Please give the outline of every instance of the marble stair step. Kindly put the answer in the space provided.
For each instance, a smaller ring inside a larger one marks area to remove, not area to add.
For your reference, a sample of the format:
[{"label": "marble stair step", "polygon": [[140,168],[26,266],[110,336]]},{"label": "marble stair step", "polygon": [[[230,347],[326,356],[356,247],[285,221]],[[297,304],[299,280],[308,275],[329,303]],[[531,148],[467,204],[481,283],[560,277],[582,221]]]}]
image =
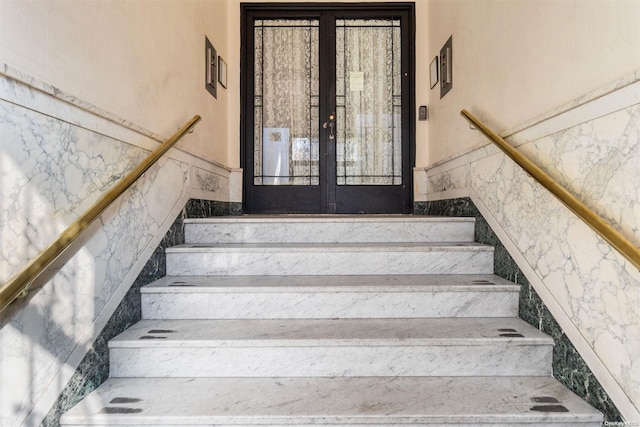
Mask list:
[{"label": "marble stair step", "polygon": [[284,377],[383,376],[472,376],[551,375],[553,340],[518,318],[455,319],[309,319],[245,320],[152,320],[141,321],[109,342],[111,377]]},{"label": "marble stair step", "polygon": [[428,274],[493,274],[493,247],[475,243],[318,243],[256,244],[187,244],[166,248],[167,275],[303,275]]},{"label": "marble stair step", "polygon": [[289,215],[283,216],[272,216],[222,217],[218,218],[188,219],[184,220],[186,243],[325,243],[348,242],[473,242],[475,219],[399,215],[339,216]]},{"label": "marble stair step", "polygon": [[531,427],[594,427],[602,425],[603,416],[551,377],[354,377],[340,378],[111,378],[61,418],[61,426],[218,426],[298,426],[307,427],[320,425],[369,427],[378,426],[411,426],[502,427],[524,425]]},{"label": "marble stair step", "polygon": [[287,276],[166,276],[141,288],[142,312],[143,319],[240,319],[281,318],[361,318],[506,317],[517,317],[520,286],[494,275],[484,275],[397,275]]}]

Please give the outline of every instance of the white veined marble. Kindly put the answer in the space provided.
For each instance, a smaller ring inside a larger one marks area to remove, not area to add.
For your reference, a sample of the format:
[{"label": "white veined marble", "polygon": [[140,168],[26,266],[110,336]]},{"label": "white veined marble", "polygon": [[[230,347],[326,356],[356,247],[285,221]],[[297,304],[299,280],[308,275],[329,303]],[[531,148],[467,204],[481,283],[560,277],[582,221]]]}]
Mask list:
[{"label": "white veined marble", "polygon": [[493,272],[493,247],[474,244],[427,244],[407,243],[405,244],[366,244],[306,245],[302,244],[272,245],[182,245],[167,249],[167,275],[274,275],[391,274],[489,274]]},{"label": "white veined marble", "polygon": [[275,276],[165,277],[142,288],[141,293],[143,319],[205,319],[316,318],[359,318],[516,317],[518,310],[519,286],[493,275],[452,275],[414,276],[410,275],[388,276]]},{"label": "white veined marble", "polygon": [[[444,220],[440,218],[407,219],[403,216],[376,216],[364,221],[348,216],[339,216],[335,218],[323,217],[303,217],[293,216],[288,218],[287,222],[277,222],[272,219],[258,217],[255,219],[241,222],[231,219],[201,219],[185,221],[185,233],[186,243],[299,243],[370,242],[474,242],[474,218]],[[411,225],[407,226],[407,221],[411,221]]]},{"label": "white veined marble", "polygon": [[143,302],[143,316],[148,319],[211,318],[221,319],[248,318],[327,318],[342,317],[365,318],[426,317],[460,317],[517,316],[518,293],[514,291],[494,292],[445,292],[400,292],[343,292],[336,294],[317,292],[241,293],[219,293],[202,295],[194,293],[176,293],[144,294],[142,298]]},{"label": "white veined marble", "polygon": [[[350,424],[370,426],[390,425],[403,426],[416,425],[497,426],[504,427],[521,423],[536,427],[599,427],[603,416],[549,377],[444,377],[354,378],[344,377],[339,378],[171,378],[111,379],[62,418],[62,426],[78,425],[91,417],[92,422],[117,422],[121,425],[176,425],[186,423],[190,425],[239,425],[302,426],[324,424],[343,426]],[[566,413],[546,413],[530,410],[537,405],[533,399],[541,396],[552,397],[572,412]],[[100,414],[104,407],[127,408],[140,411],[134,414]],[[129,403],[109,403],[115,398],[125,396],[133,400]],[[201,414],[196,418],[189,418],[190,413]]]},{"label": "white veined marble", "polygon": [[[523,261],[521,266],[569,336],[579,349],[596,375],[625,417],[631,420],[640,420],[640,310],[640,272],[511,161],[492,147],[483,148],[425,171],[428,198],[435,199],[470,196],[490,223],[494,225],[514,257]],[[633,243],[640,244],[640,104],[621,104],[615,91],[581,109],[582,121],[567,112],[566,126],[561,126],[563,115],[554,116],[553,134],[528,130],[517,133],[511,137],[519,148],[587,205],[614,225]],[[623,88],[625,101],[640,97],[640,84],[635,81]],[[521,135],[538,134],[538,139],[529,142],[520,140]],[[535,126],[547,126],[544,122]]]},{"label": "white veined marble", "polygon": [[[523,376],[550,375],[553,340],[519,319],[361,319],[207,320],[143,321],[110,341],[110,376],[115,377],[261,377],[364,376]],[[504,329],[517,331],[516,337],[503,333]]]},{"label": "white veined marble", "polygon": [[[229,346],[234,347],[268,347],[277,345],[302,346],[332,344],[336,346],[405,344],[410,345],[476,345],[493,344],[498,340],[503,343],[519,342],[533,344],[553,345],[553,339],[517,317],[503,318],[485,317],[481,318],[423,318],[363,319],[343,318],[321,319],[312,318],[302,319],[258,319],[198,320],[179,319],[171,320],[142,320],[117,336],[109,344],[110,348],[127,347],[171,347],[176,345],[188,345],[192,347]],[[503,336],[503,329],[512,329],[523,337]],[[141,339],[141,337],[157,337],[162,339]]]},{"label": "white veined marble", "polygon": [[[46,285],[3,315],[5,320],[0,331],[0,425],[39,425],[90,346],[186,202],[191,191],[213,198],[223,184],[216,186],[210,184],[221,174],[220,168],[189,156],[176,153],[164,158],[97,220],[77,245],[82,247]],[[157,145],[154,135],[130,124],[116,124],[113,117],[53,88],[22,75],[19,81],[10,77],[6,67],[0,75],[0,281],[6,280],[49,243],[111,186]],[[201,180],[189,180],[189,170],[197,163]]]},{"label": "white veined marble", "polygon": [[331,343],[302,346],[279,346],[275,342],[272,347],[229,347],[193,348],[186,344],[182,347],[164,348],[151,347],[111,348],[110,377],[300,377],[375,376],[551,376],[552,345],[544,346],[537,344],[500,345],[500,343],[471,346],[467,344],[434,346],[405,344],[401,346],[384,345],[374,342],[369,344],[346,346],[336,346]]}]

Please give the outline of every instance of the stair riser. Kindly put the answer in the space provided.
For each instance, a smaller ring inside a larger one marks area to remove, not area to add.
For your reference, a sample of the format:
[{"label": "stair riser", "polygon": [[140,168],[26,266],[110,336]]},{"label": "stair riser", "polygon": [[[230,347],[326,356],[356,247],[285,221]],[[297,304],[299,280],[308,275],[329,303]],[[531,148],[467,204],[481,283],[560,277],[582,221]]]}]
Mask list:
[{"label": "stair riser", "polygon": [[324,243],[347,242],[474,242],[474,222],[444,222],[446,221],[409,223],[396,221],[394,222],[364,222],[312,223],[308,222],[278,223],[271,222],[223,223],[185,223],[185,235],[187,243]]},{"label": "stair riser", "polygon": [[176,347],[112,348],[110,373],[111,377],[306,377],[429,376],[551,376],[552,347],[548,345],[511,345],[497,342],[485,345],[391,346],[368,347],[364,346],[262,347],[216,347],[193,348],[185,344]]},{"label": "stair riser", "polygon": [[197,252],[192,249],[188,251],[175,251],[167,252],[167,275],[176,276],[185,275],[356,275],[431,274],[491,274],[493,270],[493,250],[485,249],[464,250],[460,250],[416,252],[404,251],[372,251],[368,252],[350,251],[310,252],[283,251],[275,252],[217,252],[207,251]]},{"label": "stair riser", "polygon": [[464,317],[516,317],[518,312],[518,292],[470,292],[355,292],[253,293],[168,293],[142,294],[142,318],[147,319],[242,319],[369,318],[421,318]]}]

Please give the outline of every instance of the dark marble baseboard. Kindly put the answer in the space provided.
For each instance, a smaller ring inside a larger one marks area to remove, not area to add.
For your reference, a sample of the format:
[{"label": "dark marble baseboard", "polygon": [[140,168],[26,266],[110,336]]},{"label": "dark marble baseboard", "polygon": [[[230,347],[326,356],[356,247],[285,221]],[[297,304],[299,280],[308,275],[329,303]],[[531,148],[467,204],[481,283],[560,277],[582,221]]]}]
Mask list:
[{"label": "dark marble baseboard", "polygon": [[219,202],[206,200],[198,200],[190,199],[178,216],[144,267],[104,328],[89,350],[56,402],[42,422],[40,427],[57,427],[62,414],[68,410],[88,394],[109,378],[109,358],[108,341],[128,328],[141,319],[140,288],[166,275],[166,264],[165,249],[170,246],[185,243],[183,220],[187,218],[203,218],[215,216],[230,216],[242,214],[242,203]]},{"label": "dark marble baseboard", "polygon": [[186,218],[205,218],[219,216],[238,216],[243,214],[242,203],[238,202],[221,202],[197,199],[190,199],[185,206],[185,212]]},{"label": "dark marble baseboard", "polygon": [[475,238],[477,242],[495,246],[494,273],[499,276],[521,285],[519,308],[520,317],[529,323],[552,337],[555,343],[553,358],[553,376],[575,393],[590,403],[604,414],[607,421],[613,422],[624,420],[616,407],[595,377],[571,342],[564,333],[541,299],[510,255],[502,244],[470,198],[459,198],[439,201],[425,202],[415,202],[414,207],[414,215],[462,216],[476,218]]}]

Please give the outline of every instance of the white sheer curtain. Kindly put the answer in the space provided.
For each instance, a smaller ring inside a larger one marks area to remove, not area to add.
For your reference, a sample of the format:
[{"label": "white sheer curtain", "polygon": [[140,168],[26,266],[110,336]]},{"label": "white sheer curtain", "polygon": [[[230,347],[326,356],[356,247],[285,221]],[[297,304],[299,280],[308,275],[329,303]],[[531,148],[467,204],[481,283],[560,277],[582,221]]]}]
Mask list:
[{"label": "white sheer curtain", "polygon": [[[338,20],[336,24],[336,102],[337,108],[336,167],[338,185],[397,185],[402,183],[401,116],[401,32],[399,20]],[[317,185],[319,181],[318,125],[319,121],[319,24],[317,20],[264,20],[255,22],[254,172],[254,185]]]},{"label": "white sheer curtain", "polygon": [[400,22],[396,20],[338,20],[336,54],[338,136],[337,141],[338,185],[384,185],[401,184],[401,54],[400,49],[401,43]]},{"label": "white sheer curtain", "polygon": [[292,184],[299,185],[318,185],[318,93],[319,89],[318,66],[319,33],[318,21],[310,20],[268,20],[255,22],[255,104],[254,113],[255,125],[254,157],[255,167],[255,184],[270,185]]}]

